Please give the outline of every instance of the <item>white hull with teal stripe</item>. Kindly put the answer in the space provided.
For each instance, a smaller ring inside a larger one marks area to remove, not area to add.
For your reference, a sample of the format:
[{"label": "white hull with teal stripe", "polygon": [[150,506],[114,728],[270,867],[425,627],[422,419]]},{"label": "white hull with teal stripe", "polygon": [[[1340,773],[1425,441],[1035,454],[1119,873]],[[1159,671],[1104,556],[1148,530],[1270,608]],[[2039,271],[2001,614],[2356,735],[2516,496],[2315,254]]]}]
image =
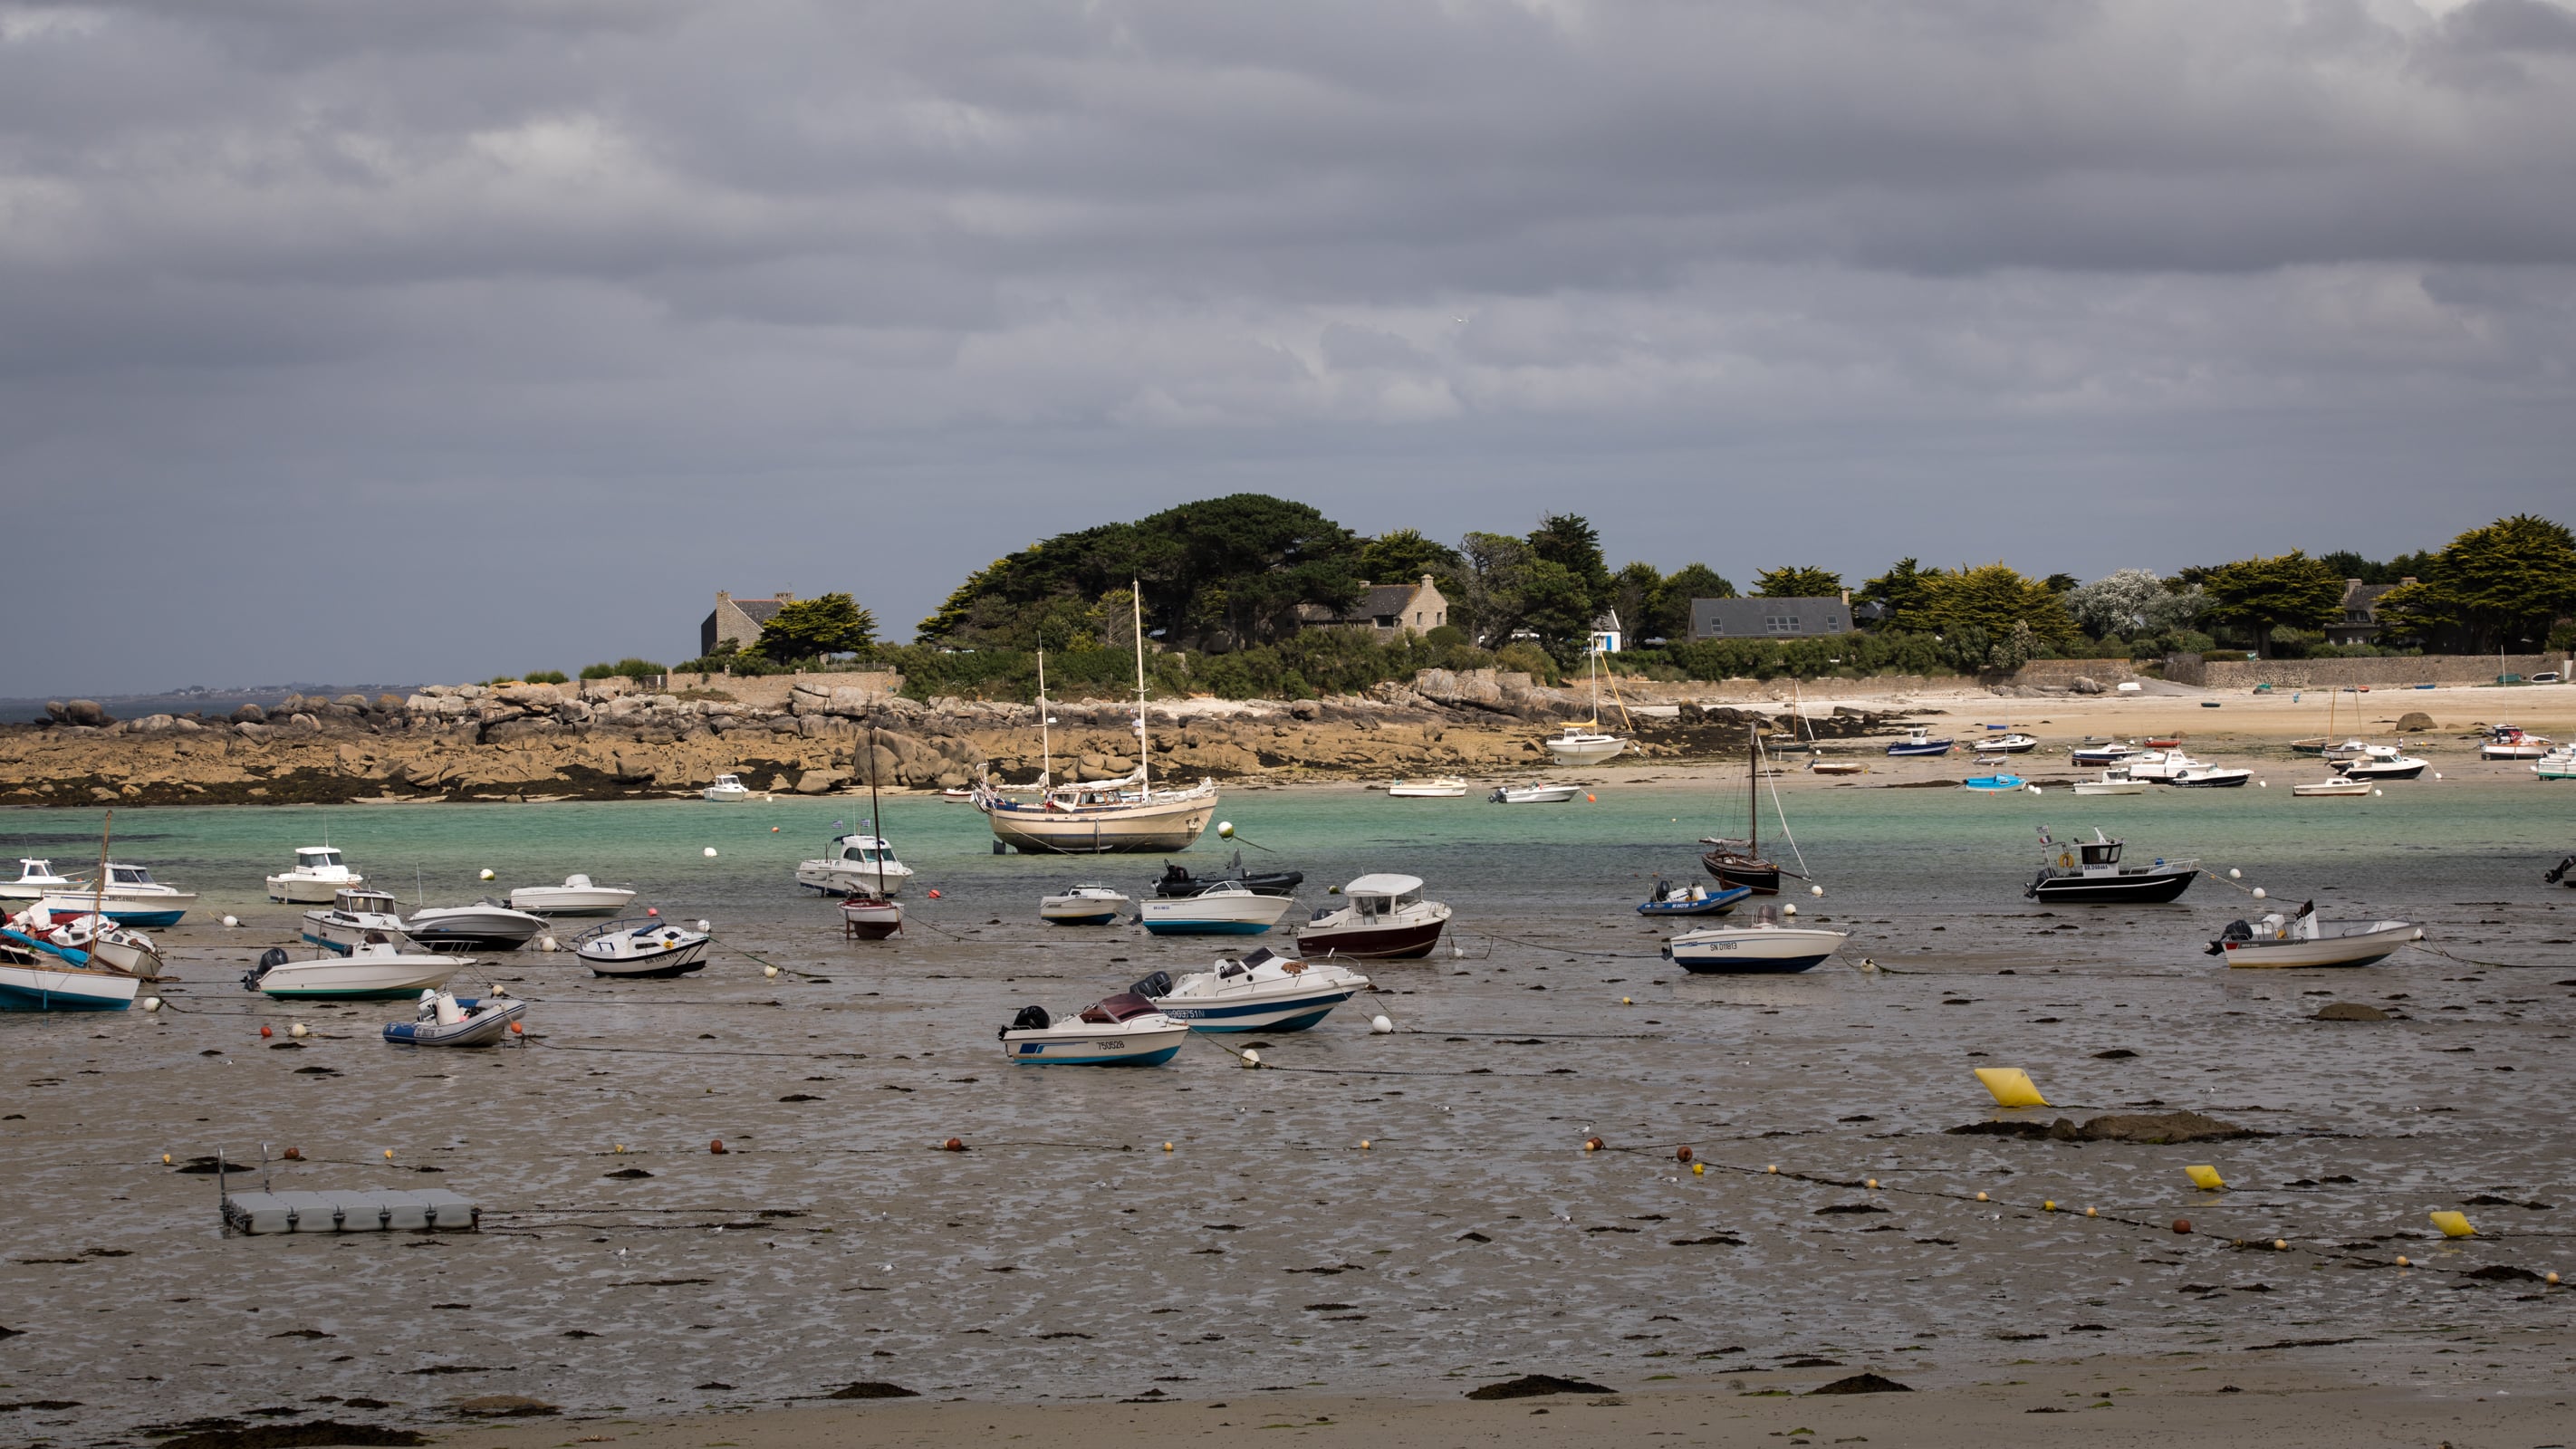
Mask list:
[{"label": "white hull with teal stripe", "polygon": [[1333,962],[1313,963],[1285,958],[1265,948],[1238,960],[1219,960],[1211,971],[1187,973],[1176,982],[1159,971],[1132,988],[1167,1016],[1203,1033],[1304,1031],[1318,1024],[1337,1006],[1372,986],[1368,977]]},{"label": "white hull with teal stripe", "polygon": [[283,960],[283,951],[272,951],[244,979],[244,987],[278,999],[415,999],[422,990],[441,988],[462,968],[475,964],[471,958],[422,952],[400,952],[388,944],[361,944],[345,955],[332,955],[310,960]]}]

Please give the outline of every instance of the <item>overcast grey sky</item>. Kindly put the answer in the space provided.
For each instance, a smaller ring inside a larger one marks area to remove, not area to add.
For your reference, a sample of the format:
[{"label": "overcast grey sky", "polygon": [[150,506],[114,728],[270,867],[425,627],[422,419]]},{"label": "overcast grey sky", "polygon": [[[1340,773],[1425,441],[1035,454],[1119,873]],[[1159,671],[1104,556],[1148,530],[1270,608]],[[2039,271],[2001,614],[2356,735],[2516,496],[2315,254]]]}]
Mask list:
[{"label": "overcast grey sky", "polygon": [[853,590],[900,639],[970,569],[1045,534],[1243,488],[1304,499],[1359,530],[1520,530],[1555,508],[1591,516],[1616,562],[1827,565],[1856,580],[1901,555],[2085,574],[2337,546],[2386,556],[2524,508],[2576,523],[2576,11],[2553,0],[1945,0],[1592,3],[1576,0],[855,4],[848,0],[151,0],[0,4],[0,603],[12,627],[0,694],[107,692],[255,680],[443,679],[690,652],[713,591]]}]

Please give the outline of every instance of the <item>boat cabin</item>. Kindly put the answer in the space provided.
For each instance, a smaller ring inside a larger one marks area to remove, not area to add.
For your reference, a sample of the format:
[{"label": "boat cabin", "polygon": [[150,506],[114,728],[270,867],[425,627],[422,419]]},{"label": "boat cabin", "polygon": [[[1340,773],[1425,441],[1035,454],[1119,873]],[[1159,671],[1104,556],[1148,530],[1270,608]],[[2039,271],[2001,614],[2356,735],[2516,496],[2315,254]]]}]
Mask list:
[{"label": "boat cabin", "polygon": [[343,857],[339,849],[327,847],[298,847],[295,852],[295,867],[296,871],[316,874],[345,869]]},{"label": "boat cabin", "polygon": [[343,888],[335,893],[334,912],[345,915],[376,915],[393,916],[399,914],[399,902],[390,894],[379,890]]},{"label": "boat cabin", "polygon": [[899,864],[889,844],[879,837],[853,834],[835,838],[837,850],[835,860],[843,863],[874,864]]},{"label": "boat cabin", "polygon": [[1160,1009],[1142,995],[1131,991],[1114,994],[1085,1009],[1078,1018],[1083,1022],[1098,1025],[1118,1024],[1140,1016],[1154,1013]]},{"label": "boat cabin", "polygon": [[20,858],[21,874],[13,884],[34,887],[57,887],[73,883],[70,879],[56,873],[53,869],[49,859]]},{"label": "boat cabin", "polygon": [[1363,921],[1390,914],[1421,904],[1424,882],[1419,878],[1404,875],[1374,874],[1353,880],[1342,889],[1349,906]]},{"label": "boat cabin", "polygon": [[153,886],[158,884],[152,880],[148,867],[110,862],[107,867],[108,881],[111,886]]}]

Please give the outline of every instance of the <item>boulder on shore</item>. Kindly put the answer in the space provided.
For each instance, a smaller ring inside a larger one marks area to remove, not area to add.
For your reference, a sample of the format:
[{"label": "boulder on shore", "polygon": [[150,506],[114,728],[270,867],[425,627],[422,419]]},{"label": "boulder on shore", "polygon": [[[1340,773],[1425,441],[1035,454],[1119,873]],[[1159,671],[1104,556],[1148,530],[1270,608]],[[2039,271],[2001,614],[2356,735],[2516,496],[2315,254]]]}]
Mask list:
[{"label": "boulder on shore", "polygon": [[2428,732],[2435,730],[2437,726],[2430,715],[2421,711],[2409,711],[2401,716],[2396,722],[2394,728],[2401,733]]}]

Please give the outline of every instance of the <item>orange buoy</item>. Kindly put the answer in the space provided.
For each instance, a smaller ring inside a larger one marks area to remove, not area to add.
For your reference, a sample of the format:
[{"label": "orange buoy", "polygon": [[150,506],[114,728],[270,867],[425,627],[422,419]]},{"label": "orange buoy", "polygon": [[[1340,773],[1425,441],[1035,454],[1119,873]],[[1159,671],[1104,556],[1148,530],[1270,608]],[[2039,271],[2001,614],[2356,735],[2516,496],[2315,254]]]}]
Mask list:
[{"label": "orange buoy", "polygon": [[299,1147],[289,1146],[282,1152],[282,1160],[291,1161],[299,1161],[303,1159]]},{"label": "orange buoy", "polygon": [[1602,1138],[1598,1136],[1586,1138],[1583,1149],[1588,1152],[1601,1150],[1606,1144]]},{"label": "orange buoy", "polygon": [[1588,791],[1585,797],[1588,803],[1597,803],[1597,797]]},{"label": "orange buoy", "polygon": [[659,913],[657,907],[648,907],[646,913],[648,917],[658,917]]},{"label": "orange buoy", "polygon": [[263,1039],[270,1038],[273,1034],[272,1028],[266,1025],[262,1025],[259,1030],[259,1034]]},{"label": "orange buoy", "polygon": [[933,899],[938,899],[942,898],[942,893],[938,890],[934,888],[927,892],[928,898]]},{"label": "orange buoy", "polygon": [[2192,1231],[2192,1225],[2188,1219],[2177,1218],[2172,1222],[2172,1231],[2178,1235],[2189,1235]]},{"label": "orange buoy", "polygon": [[940,1150],[951,1152],[964,1152],[968,1150],[962,1139],[952,1136],[943,1143]]},{"label": "orange buoy", "polygon": [[721,1139],[713,1139],[710,1144],[709,1153],[719,1155],[726,1154],[728,1149]]},{"label": "orange buoy", "polygon": [[510,1029],[513,1035],[521,1035],[525,1031],[522,1023],[515,1021],[510,1024]]},{"label": "orange buoy", "polygon": [[1675,1155],[1678,1162],[1688,1163],[1693,1160],[1694,1152],[1692,1147],[1686,1144],[1677,1147]]}]

